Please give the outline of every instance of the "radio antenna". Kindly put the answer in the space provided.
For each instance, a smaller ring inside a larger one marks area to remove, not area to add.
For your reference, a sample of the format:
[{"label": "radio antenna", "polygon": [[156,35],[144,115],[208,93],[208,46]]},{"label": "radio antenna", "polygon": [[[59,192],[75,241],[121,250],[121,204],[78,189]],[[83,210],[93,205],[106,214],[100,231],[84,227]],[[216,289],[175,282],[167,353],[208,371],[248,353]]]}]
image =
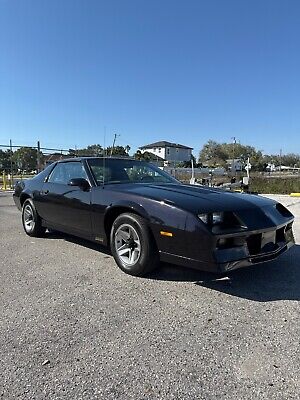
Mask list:
[{"label": "radio antenna", "polygon": [[105,184],[105,168],[106,152],[106,147],[105,149],[106,142],[105,144],[106,140],[106,126],[104,126],[104,130],[103,147],[103,188]]}]

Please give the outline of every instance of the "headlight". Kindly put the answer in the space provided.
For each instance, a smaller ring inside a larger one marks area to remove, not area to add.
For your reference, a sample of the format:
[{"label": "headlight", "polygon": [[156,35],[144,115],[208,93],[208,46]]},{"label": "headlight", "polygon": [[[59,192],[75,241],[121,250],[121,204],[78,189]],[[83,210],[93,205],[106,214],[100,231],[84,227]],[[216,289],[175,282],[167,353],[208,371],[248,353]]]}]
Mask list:
[{"label": "headlight", "polygon": [[215,234],[225,232],[223,231],[238,232],[247,230],[247,227],[240,218],[240,217],[233,212],[226,211],[224,212],[218,212],[204,213],[198,214],[199,219]]},{"label": "headlight", "polygon": [[212,226],[220,224],[224,221],[224,213],[222,212],[212,212],[214,213],[209,213],[199,214],[198,216],[202,222],[209,226]]}]

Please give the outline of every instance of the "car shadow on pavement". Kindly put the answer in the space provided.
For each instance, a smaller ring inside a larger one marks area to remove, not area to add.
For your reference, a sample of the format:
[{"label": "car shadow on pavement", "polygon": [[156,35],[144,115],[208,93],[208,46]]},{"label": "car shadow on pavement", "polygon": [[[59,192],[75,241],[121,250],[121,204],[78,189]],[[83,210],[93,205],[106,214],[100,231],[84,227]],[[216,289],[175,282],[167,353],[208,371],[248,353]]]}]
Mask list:
[{"label": "car shadow on pavement", "polygon": [[238,297],[260,302],[266,302],[280,300],[300,300],[300,245],[296,245],[286,253],[274,261],[234,271],[222,276],[175,266],[167,265],[162,265],[162,268],[151,274],[149,278],[160,280],[179,281],[192,282],[196,285],[204,287]]},{"label": "car shadow on pavement", "polygon": [[68,242],[83,246],[95,251],[100,252],[106,255],[111,255],[110,249],[104,246],[99,243],[94,242],[81,238],[64,233],[56,231],[51,231],[46,233],[46,238],[49,239],[62,239]]},{"label": "car shadow on pavement", "polygon": [[[230,272],[226,275],[220,275],[196,270],[169,264],[161,263],[160,268],[147,275],[146,279],[183,282],[187,282],[238,297],[260,302],[264,302],[280,300],[300,300],[300,245],[294,245],[289,251],[278,258],[277,260]],[[103,254],[111,256],[110,250],[100,244],[62,233],[52,231],[47,234],[47,239],[62,239],[86,247]]]}]

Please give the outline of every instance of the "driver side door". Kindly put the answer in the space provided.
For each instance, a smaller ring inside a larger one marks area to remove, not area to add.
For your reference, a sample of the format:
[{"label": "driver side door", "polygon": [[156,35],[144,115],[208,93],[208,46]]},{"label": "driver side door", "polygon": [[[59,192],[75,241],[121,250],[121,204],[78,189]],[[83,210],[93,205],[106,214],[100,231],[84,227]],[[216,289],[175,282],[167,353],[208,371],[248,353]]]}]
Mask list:
[{"label": "driver side door", "polygon": [[69,181],[76,178],[83,178],[90,182],[86,172],[84,164],[80,161],[68,161],[57,163],[46,181],[42,187],[36,207],[39,214],[45,221],[47,226],[80,236],[87,237],[91,235],[91,184],[89,189],[83,191],[80,187],[68,185]]}]

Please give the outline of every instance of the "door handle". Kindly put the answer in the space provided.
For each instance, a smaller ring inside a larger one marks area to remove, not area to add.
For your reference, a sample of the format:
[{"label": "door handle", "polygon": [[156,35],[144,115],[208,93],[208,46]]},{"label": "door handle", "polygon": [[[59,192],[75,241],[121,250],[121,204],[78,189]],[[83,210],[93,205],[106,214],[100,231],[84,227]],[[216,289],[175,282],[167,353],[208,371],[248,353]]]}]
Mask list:
[{"label": "door handle", "polygon": [[49,193],[49,190],[45,190],[41,192],[41,194],[46,195]]}]

